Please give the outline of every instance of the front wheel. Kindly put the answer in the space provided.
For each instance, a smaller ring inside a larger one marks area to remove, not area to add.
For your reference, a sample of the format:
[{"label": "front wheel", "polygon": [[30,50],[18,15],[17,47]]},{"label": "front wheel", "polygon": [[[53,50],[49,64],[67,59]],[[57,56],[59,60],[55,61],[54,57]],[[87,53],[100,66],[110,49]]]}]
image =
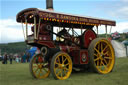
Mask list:
[{"label": "front wheel", "polygon": [[65,80],[66,79],[69,77],[72,71],[72,61],[70,57],[67,53],[63,52],[59,52],[55,54],[52,59],[51,64],[51,69],[50,67],[51,71],[51,72],[55,79]]},{"label": "front wheel", "polygon": [[106,74],[112,71],[113,68],[115,63],[115,59],[114,50],[111,44],[108,40],[100,38],[96,38],[96,39],[92,41],[90,45],[88,50],[89,52],[89,60],[90,68],[92,68],[92,70],[101,74]]},{"label": "front wheel", "polygon": [[34,56],[33,56],[30,62],[29,66],[30,72],[34,78],[40,79],[48,77],[50,73],[49,63],[44,62],[44,59],[42,54],[38,54]]}]

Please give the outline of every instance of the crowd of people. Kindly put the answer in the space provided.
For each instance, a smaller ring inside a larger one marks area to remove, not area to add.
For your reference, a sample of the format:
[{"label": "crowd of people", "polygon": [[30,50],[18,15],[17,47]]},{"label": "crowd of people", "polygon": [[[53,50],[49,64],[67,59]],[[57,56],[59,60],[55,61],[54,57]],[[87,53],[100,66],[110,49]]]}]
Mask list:
[{"label": "crowd of people", "polygon": [[5,53],[2,57],[2,64],[8,64],[8,61],[11,65],[13,62],[13,61],[17,63],[25,63],[30,61],[30,56],[29,55],[24,53],[20,54],[15,54],[15,55],[11,53],[9,54]]}]

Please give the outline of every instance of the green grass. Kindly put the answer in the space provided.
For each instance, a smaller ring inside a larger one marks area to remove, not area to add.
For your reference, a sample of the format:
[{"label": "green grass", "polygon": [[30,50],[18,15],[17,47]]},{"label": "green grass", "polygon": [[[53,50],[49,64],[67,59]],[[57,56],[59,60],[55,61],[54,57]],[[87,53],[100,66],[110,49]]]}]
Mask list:
[{"label": "green grass", "polygon": [[128,58],[120,58],[116,59],[116,64],[114,68],[113,72],[109,73],[110,74],[103,75],[95,73],[87,72],[82,72],[72,73],[70,77],[66,80],[55,80],[52,76],[51,74],[48,78],[45,79],[41,79],[39,80],[32,78],[31,74],[30,76],[29,68],[29,64],[25,63],[27,64],[19,64],[13,63],[12,65],[10,64],[5,65],[1,64],[1,61],[0,64],[0,85],[128,85]]}]

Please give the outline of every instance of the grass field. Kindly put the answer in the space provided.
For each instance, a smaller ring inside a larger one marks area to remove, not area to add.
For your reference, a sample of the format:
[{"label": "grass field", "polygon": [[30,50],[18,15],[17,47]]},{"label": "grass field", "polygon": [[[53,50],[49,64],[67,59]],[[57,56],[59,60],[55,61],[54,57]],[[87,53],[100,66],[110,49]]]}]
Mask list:
[{"label": "grass field", "polygon": [[30,74],[29,69],[29,65],[28,63],[24,64],[19,64],[13,63],[12,65],[10,64],[5,65],[1,64],[1,61],[0,64],[0,85],[128,85],[128,58],[120,58],[116,59],[116,64],[114,68],[113,72],[112,72],[108,74],[104,75],[88,72],[82,72],[72,73],[70,77],[66,80],[54,80],[54,79],[51,74],[48,78],[44,79],[42,79],[38,80],[33,78],[32,77]]}]

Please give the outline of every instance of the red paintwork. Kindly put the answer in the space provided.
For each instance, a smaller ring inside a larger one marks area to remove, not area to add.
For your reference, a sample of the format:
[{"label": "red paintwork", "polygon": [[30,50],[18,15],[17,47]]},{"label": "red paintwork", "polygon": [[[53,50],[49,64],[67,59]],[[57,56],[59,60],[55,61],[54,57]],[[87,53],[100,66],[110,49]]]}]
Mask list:
[{"label": "red paintwork", "polygon": [[44,45],[50,48],[55,48],[56,47],[52,41],[38,41],[37,43]]},{"label": "red paintwork", "polygon": [[38,38],[38,40],[43,41],[51,41],[51,37],[48,35],[42,35],[40,34]]},{"label": "red paintwork", "polygon": [[88,31],[87,29],[84,33],[83,40],[85,49],[86,47],[87,49],[91,41],[97,37],[97,36],[93,30],[88,29]]},{"label": "red paintwork", "polygon": [[[88,51],[86,50],[80,50],[80,64],[88,64]],[[82,55],[85,54],[86,56],[86,61],[84,63],[82,60]]]},{"label": "red paintwork", "polygon": [[[27,8],[29,9],[25,9],[21,11],[18,13],[16,18],[17,22],[25,22],[25,18],[27,17],[28,21],[28,23],[33,23],[32,18],[29,17],[33,15],[36,16],[37,16],[42,19],[47,20],[48,18],[48,21],[54,21],[51,23],[58,21],[58,22],[62,22],[63,21],[65,23],[69,23],[70,21],[73,25],[73,23],[78,24],[88,25],[91,24],[89,25],[93,24],[97,25],[101,24],[102,25],[106,25],[115,26],[116,24],[116,22],[114,21],[109,20],[101,19],[90,17],[86,17],[74,15],[61,13],[52,11],[42,10],[35,8]],[[56,19],[57,20],[52,20],[52,19]],[[80,28],[79,26],[78,28]]]},{"label": "red paintwork", "polygon": [[73,64],[80,64],[80,59],[79,55],[80,57],[79,52],[81,50],[74,50],[70,52],[70,54],[73,58]]},{"label": "red paintwork", "polygon": [[68,52],[69,53],[74,50],[78,50],[81,49],[76,46],[72,47],[74,46],[70,46],[61,44],[59,46],[61,51]]}]

